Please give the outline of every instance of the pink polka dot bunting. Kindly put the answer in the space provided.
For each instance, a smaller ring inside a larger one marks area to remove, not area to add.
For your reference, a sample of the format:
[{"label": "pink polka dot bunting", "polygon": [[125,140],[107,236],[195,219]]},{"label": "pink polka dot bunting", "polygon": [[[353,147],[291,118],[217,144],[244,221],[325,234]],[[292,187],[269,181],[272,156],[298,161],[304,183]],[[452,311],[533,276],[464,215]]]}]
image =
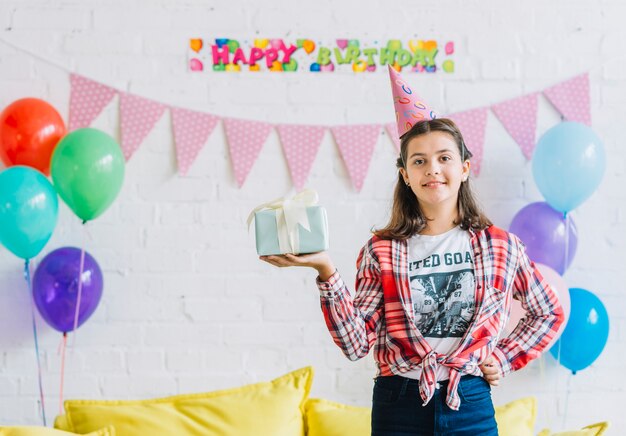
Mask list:
[{"label": "pink polka dot bunting", "polygon": [[116,90],[107,86],[72,73],[70,76],[70,83],[71,87],[70,96],[69,121],[69,130],[72,131],[81,128],[88,127],[93,121],[102,111],[106,105],[110,102],[117,92]]},{"label": "pink polka dot bunting", "polygon": [[352,181],[357,191],[361,191],[369,166],[374,149],[377,142],[380,131],[380,125],[349,125],[345,126],[336,126],[331,128],[332,132]]},{"label": "pink polka dot bunting", "polygon": [[296,125],[278,125],[277,129],[289,168],[293,183],[297,190],[301,190],[304,186],[320,146],[326,127],[320,126]]},{"label": "pink polka dot bunting", "polygon": [[396,123],[389,123],[384,125],[386,131],[396,149],[396,150],[399,154],[400,151],[400,141],[399,136],[397,131],[397,127]]},{"label": "pink polka dot bunting", "polygon": [[483,153],[488,108],[479,108],[449,115],[448,118],[452,119],[458,126],[462,133],[466,146],[473,156],[471,159],[472,165],[472,173],[479,176]]},{"label": "pink polka dot bunting", "polygon": [[579,122],[591,126],[590,99],[590,89],[588,72],[546,89],[542,92],[554,106],[563,116],[568,121]]},{"label": "pink polka dot bunting", "polygon": [[492,106],[492,110],[499,120],[504,126],[511,136],[520,147],[525,157],[530,161],[535,145],[535,135],[537,122],[538,100],[538,93],[534,93],[528,95],[506,101]]},{"label": "pink polka dot bunting", "polygon": [[262,122],[228,118],[224,119],[225,130],[229,146],[231,159],[235,176],[239,187],[242,187],[248,174],[257,158],[272,128],[270,124]]},{"label": "pink polka dot bunting", "polygon": [[166,106],[160,103],[147,99],[126,93],[120,93],[121,140],[121,145],[126,161],[128,161],[165,111]]},{"label": "pink polka dot bunting", "polygon": [[180,174],[185,175],[195,160],[200,151],[204,146],[209,136],[212,132],[219,121],[219,117],[209,114],[180,108],[172,107],[171,110],[178,166]]}]

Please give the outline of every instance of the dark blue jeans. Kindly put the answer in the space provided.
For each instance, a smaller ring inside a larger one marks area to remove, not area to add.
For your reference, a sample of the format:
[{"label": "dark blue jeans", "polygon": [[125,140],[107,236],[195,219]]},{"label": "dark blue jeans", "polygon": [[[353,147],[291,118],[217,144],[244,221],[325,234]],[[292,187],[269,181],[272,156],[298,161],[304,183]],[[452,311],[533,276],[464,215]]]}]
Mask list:
[{"label": "dark blue jeans", "polygon": [[460,379],[458,391],[461,400],[460,409],[456,411],[449,408],[446,403],[447,381],[440,383],[429,403],[425,407],[420,396],[418,380],[397,376],[378,377],[375,381],[373,396],[372,421],[372,436],[416,436],[420,435],[473,436],[498,436],[494,407],[492,402],[490,385],[481,377],[466,375]]}]

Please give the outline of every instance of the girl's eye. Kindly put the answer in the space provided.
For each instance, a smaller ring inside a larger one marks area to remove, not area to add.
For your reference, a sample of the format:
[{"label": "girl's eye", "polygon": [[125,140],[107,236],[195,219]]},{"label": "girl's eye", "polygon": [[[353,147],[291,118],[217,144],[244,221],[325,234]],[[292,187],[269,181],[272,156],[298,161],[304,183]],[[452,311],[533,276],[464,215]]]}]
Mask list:
[{"label": "girl's eye", "polygon": [[450,161],[451,159],[451,157],[449,156],[442,156],[441,160],[442,159],[444,161]]},{"label": "girl's eye", "polygon": [[415,164],[419,165],[423,163],[424,161],[421,159],[417,159],[416,161],[415,159]]}]

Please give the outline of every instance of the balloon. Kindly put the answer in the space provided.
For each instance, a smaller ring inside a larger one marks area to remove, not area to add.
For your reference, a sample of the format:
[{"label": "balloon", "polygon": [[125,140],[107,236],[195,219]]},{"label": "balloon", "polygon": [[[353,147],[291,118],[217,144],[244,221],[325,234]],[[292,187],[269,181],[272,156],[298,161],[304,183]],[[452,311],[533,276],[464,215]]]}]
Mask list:
[{"label": "balloon", "polygon": [[[81,249],[73,247],[64,247],[55,250],[46,255],[37,268],[33,277],[33,299],[38,310],[46,322],[55,329],[64,333],[73,330],[78,293],[81,253]],[[83,270],[81,277],[82,283],[81,295],[77,326],[81,326],[94,312],[102,296],[103,284],[103,278],[102,273],[96,261],[89,253],[85,252]]]},{"label": "balloon", "polygon": [[0,172],[0,242],[15,255],[26,260],[33,258],[41,251],[50,238],[56,225],[58,213],[58,200],[54,188],[45,176],[33,168],[22,166],[13,166]]},{"label": "balloon", "polygon": [[560,337],[568,322],[571,310],[571,305],[569,289],[562,276],[561,276],[551,268],[545,265],[537,263],[536,266],[555,292],[563,309],[564,319],[553,339],[553,342]]},{"label": "balloon", "polygon": [[[508,230],[516,235],[525,243],[527,254],[532,261],[548,266],[561,274],[565,272],[572,262],[576,252],[577,244],[577,229],[570,215],[565,219],[562,214],[553,209],[546,202],[535,202],[524,207],[516,214]],[[566,227],[570,228],[566,236]]]},{"label": "balloon", "polygon": [[587,367],[593,363],[602,352],[608,338],[609,328],[609,321],[606,309],[600,299],[590,291],[578,288],[569,289],[571,301],[571,310],[569,320],[566,327],[561,336],[550,350],[551,354],[558,360],[560,364],[571,370],[574,374],[578,371]]},{"label": "balloon", "polygon": [[[567,323],[570,312],[570,298],[568,288],[563,278],[555,271],[551,268],[542,264],[536,263],[535,265],[541,274],[554,291],[558,298],[564,313],[564,320],[556,334],[553,340],[554,341],[561,335]],[[525,317],[526,313],[522,306],[520,301],[513,299],[511,305],[511,311],[509,319],[504,330],[504,337],[508,336],[515,328],[521,319]]]},{"label": "balloon", "polygon": [[124,158],[120,148],[116,141],[104,132],[90,128],[86,128],[73,131],[64,137],[56,148],[52,157],[51,168],[52,178],[56,189],[60,196],[76,215],[84,221],[92,220],[102,214],[114,200],[120,191],[124,177]]},{"label": "balloon", "polygon": [[63,119],[55,109],[45,101],[35,98],[26,98],[15,101],[5,108],[0,115],[0,158],[6,166],[23,165],[35,168],[47,175],[49,174],[50,160],[53,151],[58,142],[66,133],[66,128]]},{"label": "balloon", "polygon": [[574,209],[585,201],[596,189],[600,183],[605,169],[605,156],[603,144],[593,130],[583,124],[572,122],[562,122],[549,130],[540,138],[535,148],[532,160],[533,177],[540,191],[548,203],[555,209],[561,212],[566,213]]}]

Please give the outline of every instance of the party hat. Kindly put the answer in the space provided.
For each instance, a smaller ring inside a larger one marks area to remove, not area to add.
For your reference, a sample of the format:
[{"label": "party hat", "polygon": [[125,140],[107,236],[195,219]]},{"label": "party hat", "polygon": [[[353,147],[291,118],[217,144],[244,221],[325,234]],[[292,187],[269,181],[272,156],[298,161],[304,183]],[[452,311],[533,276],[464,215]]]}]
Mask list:
[{"label": "party hat", "polygon": [[436,114],[408,85],[397,71],[390,65],[388,65],[396,118],[398,134],[401,137],[412,128],[415,123],[424,120],[429,120],[437,118]]}]

